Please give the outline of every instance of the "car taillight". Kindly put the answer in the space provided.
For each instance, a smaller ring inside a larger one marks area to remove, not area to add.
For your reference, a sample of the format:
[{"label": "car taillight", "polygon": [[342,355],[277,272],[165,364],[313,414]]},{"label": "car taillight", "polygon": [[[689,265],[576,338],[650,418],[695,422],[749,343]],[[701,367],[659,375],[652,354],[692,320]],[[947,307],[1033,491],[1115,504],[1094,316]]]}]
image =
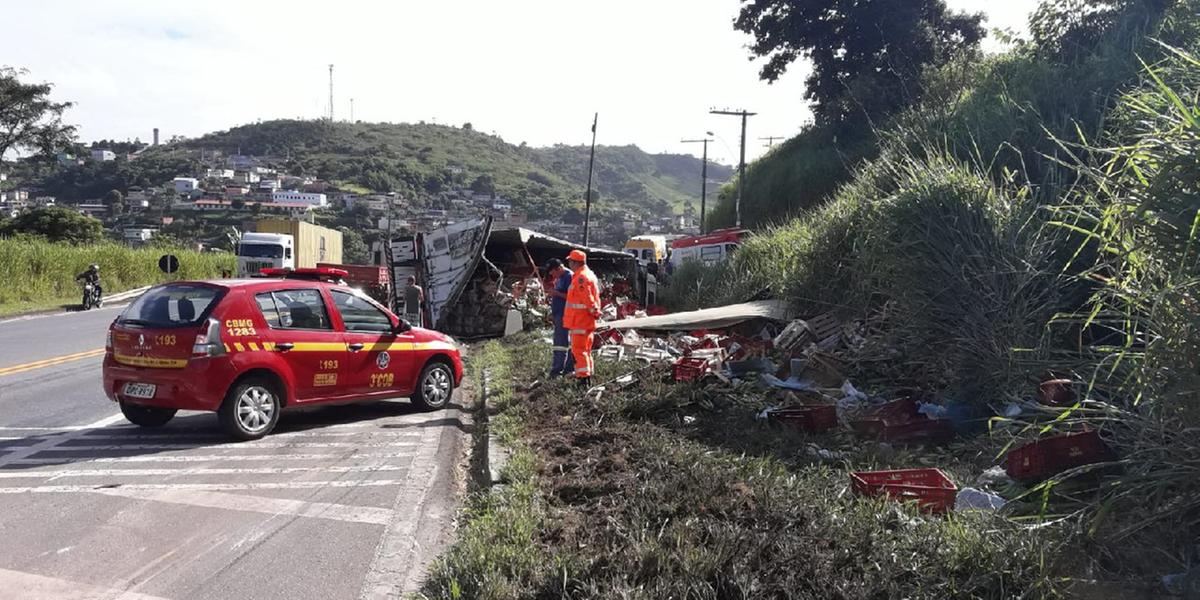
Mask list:
[{"label": "car taillight", "polygon": [[113,334],[111,329],[106,332],[106,336],[105,351],[111,351],[113,347]]},{"label": "car taillight", "polygon": [[194,342],[192,352],[193,357],[211,357],[223,355],[225,353],[223,343],[220,336],[220,325],[219,321],[209,318],[206,331],[197,335]]}]

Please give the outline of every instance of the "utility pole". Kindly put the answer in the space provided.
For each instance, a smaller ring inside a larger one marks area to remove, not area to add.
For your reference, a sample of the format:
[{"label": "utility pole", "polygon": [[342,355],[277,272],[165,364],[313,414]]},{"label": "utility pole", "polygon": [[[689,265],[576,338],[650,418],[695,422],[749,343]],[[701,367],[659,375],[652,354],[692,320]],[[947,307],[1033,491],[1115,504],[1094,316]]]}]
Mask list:
[{"label": "utility pole", "polygon": [[710,114],[737,116],[741,116],[741,137],[737,194],[735,205],[735,220],[736,227],[741,227],[742,223],[740,207],[743,198],[745,175],[745,158],[747,118],[757,114],[743,110],[715,110],[710,110]]},{"label": "utility pole", "polygon": [[354,98],[350,98],[350,122],[353,123],[354,121]]},{"label": "utility pole", "polygon": [[773,147],[774,140],[782,140],[787,138],[784,136],[768,136],[757,138],[761,141],[765,140],[767,143],[763,145],[768,148]]},{"label": "utility pole", "polygon": [[331,124],[334,120],[334,103],[333,80],[333,71],[334,67],[333,63],[328,65],[329,71],[329,121]]},{"label": "utility pole", "polygon": [[[714,140],[706,137],[701,139],[687,140],[681,140],[681,143],[703,143],[702,162],[702,183],[700,213],[700,232],[705,233],[706,198],[707,176],[707,144]],[[706,132],[707,135],[713,135],[712,132]]]},{"label": "utility pole", "polygon": [[591,150],[589,162],[587,187],[585,201],[585,217],[583,237],[583,244],[586,248],[589,243],[592,181],[595,153],[596,132],[598,121],[598,112],[594,114],[594,119],[591,131],[593,135],[591,145]]}]

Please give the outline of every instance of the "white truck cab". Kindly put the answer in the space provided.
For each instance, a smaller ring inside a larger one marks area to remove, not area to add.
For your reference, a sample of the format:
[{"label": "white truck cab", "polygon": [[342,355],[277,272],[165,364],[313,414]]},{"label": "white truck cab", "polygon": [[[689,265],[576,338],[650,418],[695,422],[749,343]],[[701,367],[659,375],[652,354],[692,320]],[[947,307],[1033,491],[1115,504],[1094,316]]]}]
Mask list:
[{"label": "white truck cab", "polygon": [[272,233],[244,233],[238,246],[237,253],[238,276],[241,277],[259,274],[263,268],[295,268],[295,257],[294,240],[292,235]]}]

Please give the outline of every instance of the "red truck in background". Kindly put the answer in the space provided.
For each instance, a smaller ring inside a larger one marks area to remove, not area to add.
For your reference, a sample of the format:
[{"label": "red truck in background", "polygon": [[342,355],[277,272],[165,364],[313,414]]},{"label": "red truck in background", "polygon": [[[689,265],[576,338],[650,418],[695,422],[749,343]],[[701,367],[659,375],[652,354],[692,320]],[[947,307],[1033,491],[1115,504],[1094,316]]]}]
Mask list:
[{"label": "red truck in background", "polygon": [[316,267],[327,269],[338,269],[346,272],[345,283],[351,287],[360,289],[376,301],[388,307],[392,306],[393,287],[389,273],[389,269],[385,266],[371,265],[352,265],[328,263],[318,263]]}]

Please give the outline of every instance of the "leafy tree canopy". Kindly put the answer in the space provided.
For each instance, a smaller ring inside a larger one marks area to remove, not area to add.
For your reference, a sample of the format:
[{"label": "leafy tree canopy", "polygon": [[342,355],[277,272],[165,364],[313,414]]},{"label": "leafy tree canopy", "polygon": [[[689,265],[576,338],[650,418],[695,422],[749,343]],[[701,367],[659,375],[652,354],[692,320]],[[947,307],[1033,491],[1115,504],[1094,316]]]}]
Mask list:
[{"label": "leafy tree canopy", "polygon": [[75,127],[62,123],[62,113],[72,105],[68,102],[53,102],[49,97],[52,86],[46,83],[36,84],[22,82],[19,77],[26,73],[9,67],[0,67],[0,160],[10,151],[32,151],[38,154],[49,155],[72,143],[75,136]]},{"label": "leafy tree canopy", "polygon": [[24,234],[41,236],[52,242],[65,242],[73,244],[91,244],[100,242],[103,238],[102,224],[99,220],[67,208],[54,206],[35,208],[21,213],[9,222],[3,232],[6,236]]},{"label": "leafy tree canopy", "polygon": [[813,70],[806,83],[806,97],[813,102],[818,122],[841,123],[854,113],[865,113],[869,117],[889,114],[919,98],[921,72],[927,67],[945,64],[955,55],[976,47],[984,35],[982,16],[950,11],[943,0],[745,0],[733,26],[755,37],[750,49],[755,56],[768,59],[759,74],[762,79],[773,82],[798,58],[809,58],[813,64]]}]

